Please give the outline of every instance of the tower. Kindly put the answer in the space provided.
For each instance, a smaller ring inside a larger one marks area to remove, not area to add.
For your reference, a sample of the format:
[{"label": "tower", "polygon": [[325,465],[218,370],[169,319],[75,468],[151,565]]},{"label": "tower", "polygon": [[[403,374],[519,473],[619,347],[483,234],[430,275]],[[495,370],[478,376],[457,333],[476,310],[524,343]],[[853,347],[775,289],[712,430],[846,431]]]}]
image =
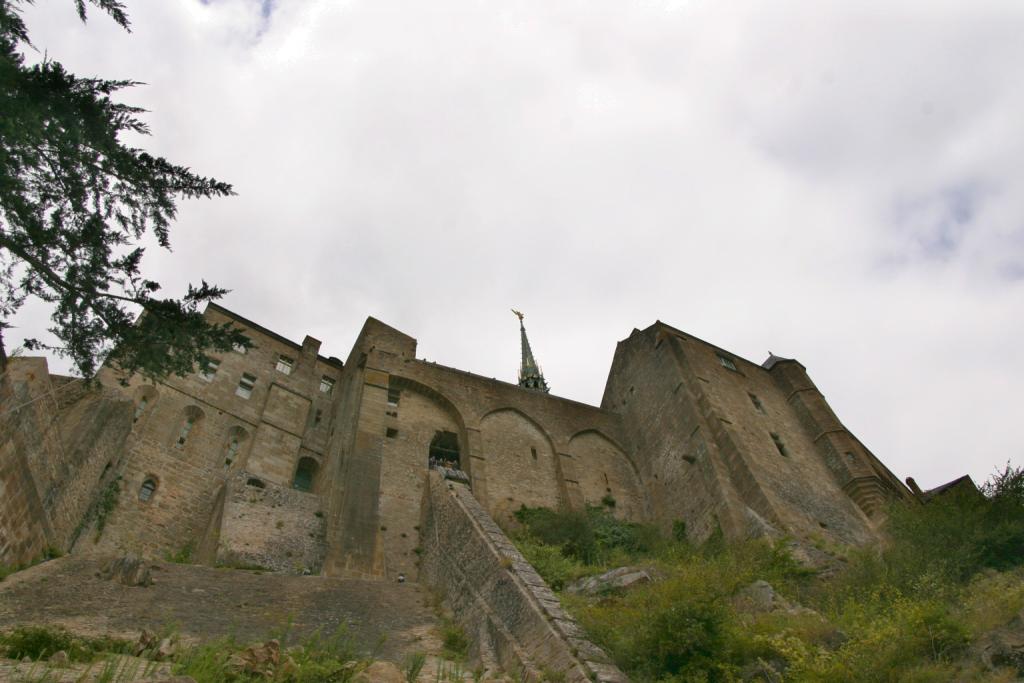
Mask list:
[{"label": "tower", "polygon": [[549,388],[540,368],[533,355],[527,336],[523,322],[524,314],[513,309],[513,313],[518,317],[520,323],[521,341],[521,365],[519,371],[519,386],[528,389],[549,393]]}]

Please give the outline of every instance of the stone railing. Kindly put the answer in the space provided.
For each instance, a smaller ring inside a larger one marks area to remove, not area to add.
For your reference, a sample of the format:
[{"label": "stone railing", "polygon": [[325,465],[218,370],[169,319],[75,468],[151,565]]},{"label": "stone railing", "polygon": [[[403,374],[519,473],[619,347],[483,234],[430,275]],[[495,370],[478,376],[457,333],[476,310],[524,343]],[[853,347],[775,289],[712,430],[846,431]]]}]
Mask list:
[{"label": "stone railing", "polygon": [[522,680],[537,681],[562,677],[569,683],[596,681],[620,683],[628,680],[602,650],[586,639],[580,627],[562,608],[556,596],[477,501],[467,486],[444,479],[439,472],[429,472],[420,537],[423,548],[419,580],[440,591],[473,644],[471,655],[483,662],[495,661],[507,673]]}]

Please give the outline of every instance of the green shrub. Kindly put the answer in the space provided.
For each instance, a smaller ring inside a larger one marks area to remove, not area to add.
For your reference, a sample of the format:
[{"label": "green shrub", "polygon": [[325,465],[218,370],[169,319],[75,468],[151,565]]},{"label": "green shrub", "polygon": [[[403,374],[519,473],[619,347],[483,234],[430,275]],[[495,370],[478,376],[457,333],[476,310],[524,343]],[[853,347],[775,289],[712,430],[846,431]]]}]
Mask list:
[{"label": "green shrub", "polygon": [[650,525],[627,522],[618,519],[606,508],[591,506],[582,511],[574,510],[557,511],[545,508],[529,508],[522,506],[515,514],[515,518],[523,525],[523,529],[517,536],[521,538],[531,538],[542,544],[560,548],[563,555],[588,565],[594,566],[606,563],[618,552],[630,555],[649,554],[654,552],[663,542],[656,528]]},{"label": "green shrub", "polygon": [[165,560],[169,562],[180,564],[190,564],[192,563],[195,546],[194,542],[189,541],[177,551],[173,553],[169,551],[165,554]]},{"label": "green shrub", "polygon": [[572,558],[566,557],[558,546],[547,545],[524,538],[517,541],[517,547],[528,561],[553,590],[560,591],[573,581],[592,572],[592,568]]},{"label": "green shrub", "polygon": [[291,648],[281,657],[290,659],[293,664],[286,667],[282,665],[268,677],[239,673],[228,663],[231,656],[244,648],[231,637],[207,642],[181,652],[175,658],[173,670],[174,674],[191,676],[199,683],[215,683],[270,680],[291,683],[319,683],[326,681],[345,683],[353,678],[361,670],[356,648],[345,627],[341,626],[331,634],[325,635],[315,632],[300,643],[301,647]]},{"label": "green shrub", "polygon": [[104,653],[127,653],[132,645],[127,641],[107,637],[95,638],[79,637],[60,627],[22,626],[0,635],[0,649],[5,657],[12,659],[21,659],[27,657],[35,661],[47,659],[58,651],[65,651],[72,662],[92,662]]},{"label": "green shrub", "polygon": [[444,656],[449,659],[461,661],[465,659],[468,653],[469,645],[469,640],[461,626],[453,620],[449,618],[442,618],[441,631],[443,652]]}]

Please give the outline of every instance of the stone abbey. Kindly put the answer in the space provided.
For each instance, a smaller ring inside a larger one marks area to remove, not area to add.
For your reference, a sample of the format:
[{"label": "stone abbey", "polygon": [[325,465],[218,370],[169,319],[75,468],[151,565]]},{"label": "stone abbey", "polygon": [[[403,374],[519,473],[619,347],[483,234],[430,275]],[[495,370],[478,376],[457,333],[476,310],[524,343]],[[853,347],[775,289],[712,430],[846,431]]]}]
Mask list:
[{"label": "stone abbey", "polygon": [[42,358],[14,359],[5,388],[3,457],[0,472],[0,562],[25,562],[49,547],[76,552],[133,552],[154,557],[187,549],[198,562],[256,565],[283,572],[372,577],[416,576],[426,475],[432,463],[461,473],[479,504],[500,524],[521,506],[571,507],[606,505],[624,519],[655,522],[667,529],[682,521],[690,538],[700,541],[719,529],[728,538],[786,534],[860,545],[875,539],[887,501],[915,496],[840,422],[799,361],[774,356],[757,365],[659,321],[618,343],[600,407],[552,396],[533,354],[520,316],[522,355],[518,385],[416,359],[416,339],[369,317],[345,362],[319,355],[317,339],[294,342],[214,304],[205,313],[212,321],[236,323],[255,341],[253,350],[219,355],[210,371],[151,384],[135,377],[125,388],[109,367],[100,371],[102,390],[88,389],[78,380],[50,375]]},{"label": "stone abbey", "polygon": [[[209,599],[232,600],[227,618],[242,618],[246,606],[229,589],[253,580],[208,568],[259,569],[266,614],[285,614],[298,607],[293,591],[330,597],[305,610],[334,620],[361,604],[363,622],[373,622],[403,599],[401,615],[420,611],[427,590],[442,598],[468,636],[472,660],[530,682],[546,680],[550,670],[572,683],[622,683],[627,679],[564,610],[556,596],[503,532],[520,506],[578,509],[600,505],[626,520],[651,523],[699,542],[719,532],[727,539],[776,538],[808,554],[815,545],[864,545],[880,540],[888,503],[903,500],[914,503],[962,481],[928,492],[904,486],[838,419],[799,361],[772,355],[760,366],[663,323],[634,331],[616,347],[600,407],[553,396],[533,353],[519,312],[522,355],[517,385],[417,359],[415,339],[375,319],[367,319],[346,361],[319,355],[319,340],[292,341],[212,303],[205,314],[211,322],[236,324],[255,344],[216,356],[208,370],[154,384],[102,367],[96,383],[50,374],[43,358],[13,358],[0,385],[0,565],[18,565],[58,553],[70,553],[18,585],[0,584],[0,620],[19,625],[30,610],[46,621],[60,615],[112,624],[108,609],[70,604],[44,582],[55,571],[68,591],[86,590],[108,558],[173,559],[178,584],[164,587],[164,606],[200,620],[185,626],[200,634]],[[156,603],[134,588],[111,589],[123,625],[158,627],[160,615],[132,605]]]}]

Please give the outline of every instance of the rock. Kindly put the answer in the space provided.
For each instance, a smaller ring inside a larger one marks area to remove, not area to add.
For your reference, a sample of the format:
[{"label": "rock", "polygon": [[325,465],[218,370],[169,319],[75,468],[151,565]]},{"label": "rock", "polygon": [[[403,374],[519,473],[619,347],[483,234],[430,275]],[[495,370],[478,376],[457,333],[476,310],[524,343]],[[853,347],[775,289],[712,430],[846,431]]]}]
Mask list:
[{"label": "rock", "polygon": [[376,661],[356,676],[355,683],[405,683],[405,677],[403,673],[397,666],[392,663],[383,661]]},{"label": "rock", "polygon": [[280,661],[280,644],[278,640],[273,639],[261,645],[250,646],[241,652],[232,655],[228,661],[229,667],[238,672],[242,672],[270,677]]},{"label": "rock", "polygon": [[784,612],[790,615],[799,615],[803,614],[820,616],[816,611],[799,605],[790,603],[776,592],[769,582],[762,580],[757,580],[740,590],[733,599],[734,606],[741,611],[752,613]]},{"label": "rock", "polygon": [[52,664],[59,666],[65,666],[70,662],[69,656],[67,652],[63,650],[59,650],[50,657],[48,661]]},{"label": "rock", "polygon": [[133,647],[132,652],[133,656],[138,656],[142,655],[148,651],[155,649],[158,644],[158,641],[155,635],[147,629],[143,629],[138,639]]},{"label": "rock", "polygon": [[163,661],[172,659],[177,649],[174,642],[169,638],[163,638],[160,642],[153,656],[154,659],[158,661]]},{"label": "rock", "polygon": [[626,566],[614,569],[597,576],[583,578],[566,587],[566,592],[587,595],[593,595],[626,588],[639,584],[650,583],[652,579],[649,573],[642,568]]},{"label": "rock", "polygon": [[124,585],[129,586],[147,587],[153,583],[149,567],[137,556],[129,554],[111,562],[100,572],[99,577],[105,580],[115,580]]},{"label": "rock", "polygon": [[984,666],[991,670],[1007,667],[1016,669],[1018,675],[1024,675],[1024,611],[1006,625],[987,634],[980,639],[974,647]]}]

